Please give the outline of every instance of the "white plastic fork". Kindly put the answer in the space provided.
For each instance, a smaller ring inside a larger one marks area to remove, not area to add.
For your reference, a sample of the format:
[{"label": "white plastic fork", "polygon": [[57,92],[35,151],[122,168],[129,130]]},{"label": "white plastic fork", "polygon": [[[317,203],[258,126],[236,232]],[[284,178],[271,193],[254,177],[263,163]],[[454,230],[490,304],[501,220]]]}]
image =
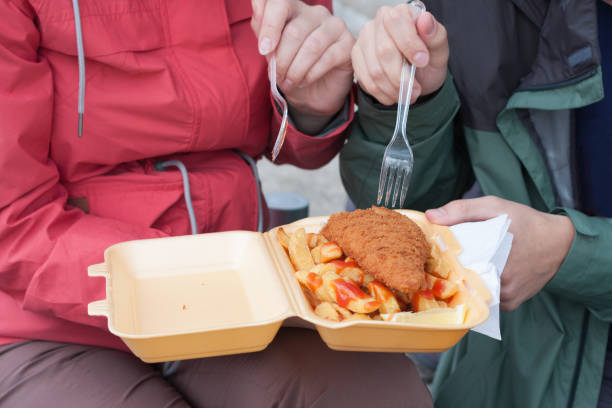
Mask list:
[{"label": "white plastic fork", "polygon": [[[393,190],[393,198],[391,208],[395,208],[399,194],[399,208],[403,207],[406,197],[413,168],[413,153],[406,134],[406,127],[415,74],[415,69],[414,65],[409,66],[404,58],[402,66],[396,123],[392,138],[385,150],[382,163],[378,188],[377,205],[381,204],[384,195],[384,206],[389,208],[389,202]],[[424,4],[417,0],[408,3],[416,8],[415,21],[425,10]],[[411,72],[408,74],[409,67]],[[401,138],[397,137],[401,134]]]},{"label": "white plastic fork", "polygon": [[271,87],[271,91],[274,101],[280,106],[283,111],[282,121],[279,130],[272,152],[272,161],[275,161],[280,152],[285,139],[287,127],[288,115],[288,106],[286,101],[279,91],[278,92],[276,77],[276,65],[275,56],[273,55],[269,62],[268,76]]}]

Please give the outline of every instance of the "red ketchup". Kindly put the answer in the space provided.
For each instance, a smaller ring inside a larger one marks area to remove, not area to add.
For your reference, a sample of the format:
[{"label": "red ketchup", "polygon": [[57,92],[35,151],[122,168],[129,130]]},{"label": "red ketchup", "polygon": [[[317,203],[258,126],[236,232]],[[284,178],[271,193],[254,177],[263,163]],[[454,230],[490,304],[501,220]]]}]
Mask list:
[{"label": "red ketchup", "polygon": [[432,291],[432,292],[440,297],[444,293],[446,286],[442,279],[437,279],[433,286]]},{"label": "red ketchup", "polygon": [[374,281],[370,282],[371,287],[370,291],[373,292],[372,295],[378,298],[380,298],[379,297],[385,301],[389,299],[393,296],[392,292],[382,283],[378,281]]},{"label": "red ketchup", "polygon": [[312,272],[307,275],[307,283],[312,292],[315,293],[316,291],[323,283],[322,278],[317,274]]},{"label": "red ketchup", "polygon": [[340,306],[346,308],[352,300],[369,298],[369,296],[360,289],[360,288],[353,284],[342,279],[337,279],[333,281],[336,294],[336,303]]},{"label": "red ketchup", "polygon": [[333,260],[329,262],[331,263],[336,267],[338,271],[340,271],[345,268],[350,267],[358,267],[358,265],[356,263],[352,262],[347,262],[340,260]]}]

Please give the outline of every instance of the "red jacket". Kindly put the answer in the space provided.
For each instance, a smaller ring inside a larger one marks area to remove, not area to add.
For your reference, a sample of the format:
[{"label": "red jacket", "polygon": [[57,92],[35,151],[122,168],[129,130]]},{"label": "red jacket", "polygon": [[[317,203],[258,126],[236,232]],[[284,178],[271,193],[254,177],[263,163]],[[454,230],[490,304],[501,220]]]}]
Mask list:
[{"label": "red jacket", "polygon": [[[87,277],[87,266],[102,261],[104,248],[121,241],[189,233],[189,222],[183,198],[183,187],[179,171],[156,172],[153,164],[160,159],[180,158],[189,170],[193,203],[201,232],[256,228],[257,217],[256,185],[250,169],[232,148],[258,158],[272,143],[281,120],[270,101],[265,59],[258,54],[256,39],[250,28],[251,5],[249,0],[113,1],[79,0],[86,65],[85,115],[82,139],[77,136],[78,67],[74,17],[71,0],[5,0],[0,2],[0,269],[0,345],[22,339],[43,339],[123,348],[123,342],[106,331],[106,319],[87,316],[87,303],[105,297],[103,279]],[[315,139],[290,128],[279,161],[313,169],[330,160],[341,147],[346,124],[330,135]],[[78,209],[67,203],[81,202]],[[320,0],[329,8],[331,0]]]}]

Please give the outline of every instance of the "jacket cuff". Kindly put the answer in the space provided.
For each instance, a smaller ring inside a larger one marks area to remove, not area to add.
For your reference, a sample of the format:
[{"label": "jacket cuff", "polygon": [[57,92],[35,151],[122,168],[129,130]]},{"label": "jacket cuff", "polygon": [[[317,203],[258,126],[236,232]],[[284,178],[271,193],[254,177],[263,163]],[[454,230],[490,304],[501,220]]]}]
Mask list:
[{"label": "jacket cuff", "polygon": [[[353,91],[352,89],[347,97],[343,106],[330,120],[323,130],[315,135],[310,135],[303,133],[299,130],[297,128],[290,113],[288,115],[288,128],[306,137],[323,137],[331,134],[337,131],[341,128],[345,128],[347,124],[353,119],[354,104]],[[270,93],[270,98],[274,108],[273,111],[274,118],[279,124],[282,120],[282,110]]]},{"label": "jacket cuff", "polygon": [[[288,123],[285,141],[277,159],[274,163],[279,164],[289,163],[304,169],[314,169],[322,166],[330,161],[339,151],[342,147],[346,138],[348,128],[354,118],[354,91],[352,88],[345,105],[320,134],[314,136],[303,133],[294,127],[292,123]],[[271,135],[265,155],[270,159],[273,146],[283,117],[272,98],[273,105]]]},{"label": "jacket cuff", "polygon": [[[451,74],[447,73],[445,81],[441,88],[421,103],[411,105],[406,128],[409,141],[413,144],[423,141],[436,132],[443,125],[453,119],[460,102]],[[381,126],[393,129],[396,120],[397,110],[397,105],[389,107],[380,104],[360,89],[358,93],[359,121],[365,132],[373,142],[387,144],[392,136],[392,131],[387,134],[381,134],[380,130]]]},{"label": "jacket cuff", "polygon": [[[576,231],[575,236],[569,251],[559,270],[551,280],[544,288],[562,296],[576,299],[577,295],[581,293],[589,293],[593,287],[594,283],[592,279],[587,278],[587,272],[597,270],[597,254],[610,250],[604,248],[602,243],[598,242],[599,232],[595,226],[591,225],[594,218],[586,215],[574,209],[562,208],[556,208],[551,213],[568,216],[573,223]],[[605,246],[609,246],[608,242]]]}]

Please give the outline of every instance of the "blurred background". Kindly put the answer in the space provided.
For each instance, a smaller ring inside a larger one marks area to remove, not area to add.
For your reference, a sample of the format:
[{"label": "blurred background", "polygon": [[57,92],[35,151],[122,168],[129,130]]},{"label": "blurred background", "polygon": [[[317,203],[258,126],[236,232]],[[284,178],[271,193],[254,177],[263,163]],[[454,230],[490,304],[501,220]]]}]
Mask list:
[{"label": "blurred background", "polygon": [[[302,170],[290,165],[276,166],[266,159],[259,160],[258,167],[262,181],[263,193],[270,194],[281,192],[291,192],[301,194],[309,200],[309,216],[328,215],[345,209],[347,197],[340,179],[338,165],[338,157],[321,169],[313,170]],[[363,24],[374,16],[378,8],[383,5],[392,5],[402,3],[402,0],[333,0],[334,14],[344,19],[352,33],[356,36]]]}]

